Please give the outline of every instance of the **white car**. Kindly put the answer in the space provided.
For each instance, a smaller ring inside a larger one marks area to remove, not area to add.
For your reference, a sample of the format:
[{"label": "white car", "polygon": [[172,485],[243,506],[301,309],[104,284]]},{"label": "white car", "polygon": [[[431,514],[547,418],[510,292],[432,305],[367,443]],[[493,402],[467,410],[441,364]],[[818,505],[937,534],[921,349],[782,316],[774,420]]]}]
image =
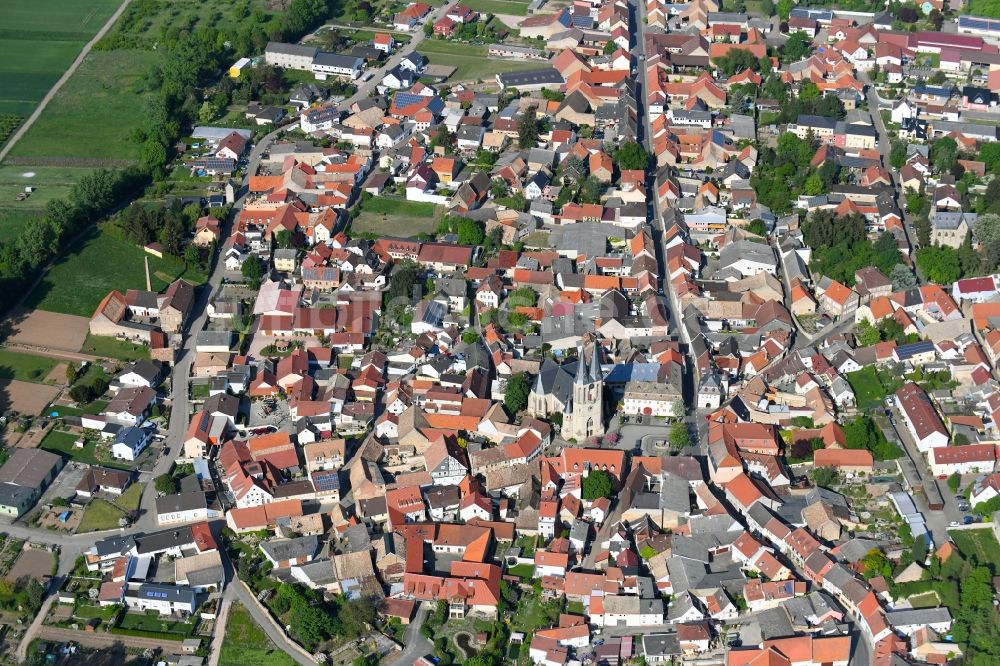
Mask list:
[{"label": "white car", "polygon": [[951,528],[957,527],[960,525],[959,522],[955,521],[951,521],[949,525],[949,527],[953,527]]}]

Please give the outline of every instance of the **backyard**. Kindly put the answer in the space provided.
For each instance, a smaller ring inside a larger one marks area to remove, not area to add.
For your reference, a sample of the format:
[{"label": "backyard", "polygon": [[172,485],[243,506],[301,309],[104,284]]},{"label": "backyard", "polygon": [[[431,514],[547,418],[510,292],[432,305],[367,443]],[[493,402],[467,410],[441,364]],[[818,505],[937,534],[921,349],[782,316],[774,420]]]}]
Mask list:
[{"label": "backyard", "polygon": [[105,231],[95,230],[62,257],[45,276],[28,298],[27,306],[51,311],[90,317],[102,299],[112,290],[124,291],[130,288],[142,289],[145,285],[144,258],[148,256],[153,289],[160,292],[169,282],[181,276],[197,285],[204,281],[204,273],[190,273],[181,261],[167,257],[161,259],[147,254],[140,248]]},{"label": "backyard", "polygon": [[[538,69],[545,66],[544,62],[491,59],[487,55],[487,46],[431,39],[420,44],[420,53],[428,58],[429,64],[457,67],[451,81],[471,81],[492,79],[499,73]],[[507,3],[515,6],[520,3]]]},{"label": "backyard", "polygon": [[847,378],[855,394],[858,407],[862,410],[872,409],[879,407],[886,393],[873,366],[867,366],[862,369],[847,374]]},{"label": "backyard", "polygon": [[149,358],[150,354],[149,347],[114,338],[102,336],[93,336],[88,333],[83,346],[80,351],[84,353],[102,357],[119,359],[128,361]]},{"label": "backyard", "polygon": [[950,530],[948,534],[960,552],[967,558],[971,557],[982,563],[990,566],[996,575],[1000,570],[1000,544],[989,527],[981,529],[967,530]]},{"label": "backyard", "polygon": [[103,499],[98,498],[93,500],[87,505],[76,533],[82,533],[115,529],[119,527],[119,520],[125,515],[118,507]]},{"label": "backyard", "polygon": [[291,666],[297,663],[291,656],[278,649],[242,605],[235,602],[230,608],[225,633],[225,637],[219,659],[219,666]]},{"label": "backyard", "polygon": [[78,462],[121,469],[132,469],[128,466],[102,458],[107,451],[107,444],[99,448],[96,440],[88,439],[82,449],[75,448],[75,443],[79,436],[63,431],[52,429],[41,442],[40,448],[59,454]]}]

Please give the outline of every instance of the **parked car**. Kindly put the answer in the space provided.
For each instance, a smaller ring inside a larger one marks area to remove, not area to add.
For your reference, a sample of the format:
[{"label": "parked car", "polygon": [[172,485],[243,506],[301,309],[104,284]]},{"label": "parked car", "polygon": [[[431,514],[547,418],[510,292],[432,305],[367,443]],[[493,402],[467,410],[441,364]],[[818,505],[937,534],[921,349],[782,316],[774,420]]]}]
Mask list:
[{"label": "parked car", "polygon": [[967,515],[963,517],[963,524],[968,525],[972,524],[974,521],[973,522],[973,517],[969,515]]},{"label": "parked car", "polygon": [[960,526],[958,521],[951,521],[949,525],[949,527],[953,527],[952,528]]}]

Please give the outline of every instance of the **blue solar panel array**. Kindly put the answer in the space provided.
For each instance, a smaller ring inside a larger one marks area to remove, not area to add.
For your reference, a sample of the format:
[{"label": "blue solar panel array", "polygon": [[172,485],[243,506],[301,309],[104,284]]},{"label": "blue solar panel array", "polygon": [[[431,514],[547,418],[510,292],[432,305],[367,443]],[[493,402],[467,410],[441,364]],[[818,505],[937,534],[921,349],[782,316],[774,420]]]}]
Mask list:
[{"label": "blue solar panel array", "polygon": [[330,471],[328,472],[317,472],[313,474],[313,482],[316,490],[320,492],[327,491],[336,490],[340,488],[339,477],[337,471]]},{"label": "blue solar panel array", "polygon": [[961,29],[976,30],[1000,31],[1000,20],[971,16],[960,16],[958,24]]},{"label": "blue solar panel array", "polygon": [[399,92],[401,93],[396,93],[395,99],[397,107],[406,107],[421,102],[424,98],[423,96],[413,93]]},{"label": "blue solar panel array", "polygon": [[796,7],[792,9],[790,13],[790,17],[811,19],[819,21],[831,21],[833,17],[833,13],[831,10]]}]

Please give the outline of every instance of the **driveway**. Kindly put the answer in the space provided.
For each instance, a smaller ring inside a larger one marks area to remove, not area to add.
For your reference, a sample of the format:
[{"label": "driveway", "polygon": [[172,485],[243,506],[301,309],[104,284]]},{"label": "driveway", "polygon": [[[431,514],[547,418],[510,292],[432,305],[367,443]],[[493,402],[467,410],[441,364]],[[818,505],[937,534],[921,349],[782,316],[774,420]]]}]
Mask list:
[{"label": "driveway", "polygon": [[430,610],[422,603],[418,608],[414,618],[403,633],[402,642],[405,647],[395,658],[388,662],[389,666],[411,666],[415,660],[433,652],[433,646],[419,631]]}]

